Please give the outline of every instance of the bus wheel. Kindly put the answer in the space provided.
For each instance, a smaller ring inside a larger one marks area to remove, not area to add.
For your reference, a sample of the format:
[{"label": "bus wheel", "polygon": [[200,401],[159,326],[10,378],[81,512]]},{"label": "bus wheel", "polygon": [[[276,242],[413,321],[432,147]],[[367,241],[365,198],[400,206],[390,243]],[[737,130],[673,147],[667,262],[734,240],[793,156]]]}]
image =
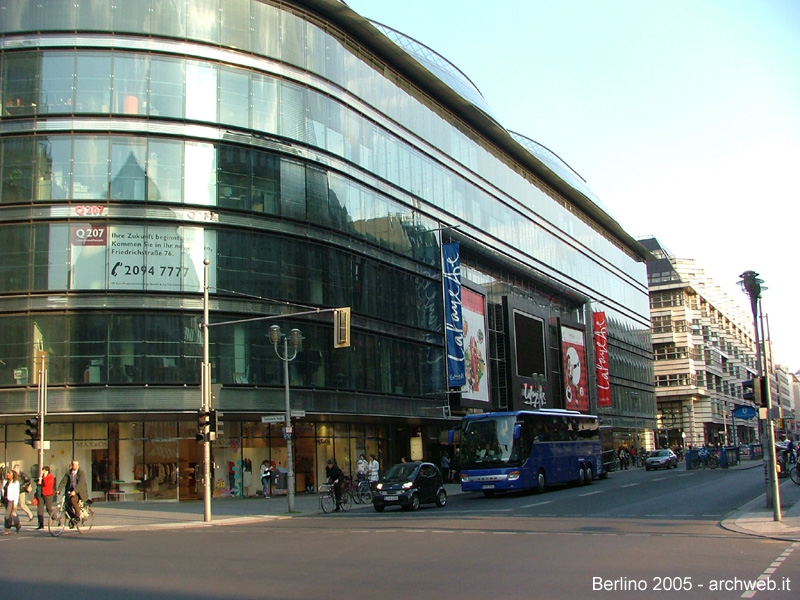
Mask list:
[{"label": "bus wheel", "polygon": [[544,493],[546,489],[546,478],[544,470],[540,470],[537,477],[537,485],[536,489],[538,493]]},{"label": "bus wheel", "polygon": [[592,483],[593,473],[592,468],[590,464],[586,464],[585,469],[584,485],[589,485]]},{"label": "bus wheel", "polygon": [[578,485],[583,486],[581,485],[585,485],[585,469],[583,465],[579,465],[578,481]]}]

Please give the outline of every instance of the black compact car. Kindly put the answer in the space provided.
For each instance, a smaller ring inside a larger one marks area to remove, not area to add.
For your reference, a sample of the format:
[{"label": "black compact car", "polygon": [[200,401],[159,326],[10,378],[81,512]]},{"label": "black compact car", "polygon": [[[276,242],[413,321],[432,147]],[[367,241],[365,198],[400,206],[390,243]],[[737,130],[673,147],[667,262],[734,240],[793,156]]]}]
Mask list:
[{"label": "black compact car", "polygon": [[407,510],[417,510],[421,504],[432,503],[440,507],[445,505],[447,501],[447,496],[440,471],[434,464],[426,462],[408,462],[393,465],[386,471],[381,479],[376,485],[373,500],[374,509],[378,512],[382,512],[386,506],[398,505]]},{"label": "black compact car", "polygon": [[672,467],[677,468],[677,457],[671,449],[661,449],[650,453],[645,460],[645,467],[647,471],[653,469],[664,468],[668,469]]}]

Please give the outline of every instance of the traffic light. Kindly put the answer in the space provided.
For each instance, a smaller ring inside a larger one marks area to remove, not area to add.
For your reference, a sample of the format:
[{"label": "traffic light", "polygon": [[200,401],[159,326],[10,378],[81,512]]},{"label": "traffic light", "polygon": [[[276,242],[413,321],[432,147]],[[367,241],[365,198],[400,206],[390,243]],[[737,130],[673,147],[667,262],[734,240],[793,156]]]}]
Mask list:
[{"label": "traffic light", "polygon": [[200,410],[198,413],[198,432],[196,435],[196,440],[200,442],[209,441],[210,426],[211,420],[209,411]]},{"label": "traffic light", "polygon": [[28,427],[25,432],[29,439],[25,440],[24,443],[34,448],[38,448],[40,439],[40,421],[38,417],[25,420]]},{"label": "traffic light", "polygon": [[350,347],[350,323],[351,311],[350,307],[334,308],[334,348]]},{"label": "traffic light", "polygon": [[211,410],[210,427],[210,432],[213,434],[212,439],[218,438],[224,435],[223,426],[224,424],[222,420],[223,414],[221,411],[215,410]]},{"label": "traffic light", "polygon": [[764,407],[768,407],[770,393],[768,388],[769,380],[767,377],[759,377],[757,397],[760,406]]},{"label": "traffic light", "polygon": [[757,405],[761,405],[762,401],[762,377],[755,377],[752,379],[746,380],[742,382],[743,392],[743,399],[753,402]]}]

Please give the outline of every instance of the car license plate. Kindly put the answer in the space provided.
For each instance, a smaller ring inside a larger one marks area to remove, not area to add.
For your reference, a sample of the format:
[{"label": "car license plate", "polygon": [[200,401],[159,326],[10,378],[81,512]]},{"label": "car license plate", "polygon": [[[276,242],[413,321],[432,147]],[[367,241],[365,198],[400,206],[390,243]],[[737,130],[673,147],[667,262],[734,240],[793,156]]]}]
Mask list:
[{"label": "car license plate", "polygon": [[383,499],[385,501],[396,501],[398,500],[398,496],[396,495],[386,495],[388,496],[384,496]]},{"label": "car license plate", "polygon": [[483,484],[481,489],[494,489],[496,485],[492,484],[485,484],[484,486]]}]

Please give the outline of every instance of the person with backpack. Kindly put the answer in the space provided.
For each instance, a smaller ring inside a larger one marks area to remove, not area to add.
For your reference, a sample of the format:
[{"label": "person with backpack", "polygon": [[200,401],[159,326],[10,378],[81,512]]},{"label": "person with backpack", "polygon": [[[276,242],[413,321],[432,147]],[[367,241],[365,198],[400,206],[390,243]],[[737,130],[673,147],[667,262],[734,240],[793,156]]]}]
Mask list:
[{"label": "person with backpack", "polygon": [[17,478],[19,483],[19,494],[18,507],[29,516],[29,521],[33,521],[33,514],[27,506],[26,498],[26,494],[30,492],[32,481],[29,475],[23,471],[22,471],[19,464],[15,464],[13,467],[13,471],[17,474]]}]

